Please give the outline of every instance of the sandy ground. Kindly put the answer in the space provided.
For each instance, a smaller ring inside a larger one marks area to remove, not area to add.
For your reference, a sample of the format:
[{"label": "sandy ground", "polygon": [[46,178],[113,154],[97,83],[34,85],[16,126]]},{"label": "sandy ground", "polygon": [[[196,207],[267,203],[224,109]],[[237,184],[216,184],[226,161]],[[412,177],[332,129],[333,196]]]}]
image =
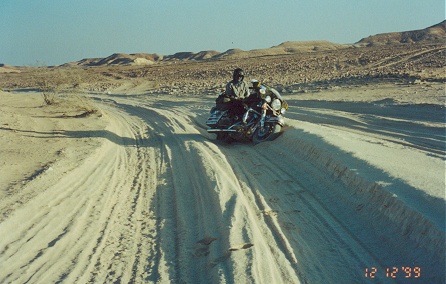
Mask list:
[{"label": "sandy ground", "polygon": [[430,83],[417,85],[384,84],[351,86],[315,92],[284,94],[290,106],[283,135],[274,141],[255,145],[248,143],[221,144],[207,131],[204,123],[215,96],[162,96],[139,94],[131,90],[122,90],[109,94],[88,94],[98,112],[86,117],[68,96],[55,105],[44,105],[40,94],[32,92],[0,92],[0,171],[0,283],[11,283],[332,283],[445,283],[445,96],[443,84]]}]

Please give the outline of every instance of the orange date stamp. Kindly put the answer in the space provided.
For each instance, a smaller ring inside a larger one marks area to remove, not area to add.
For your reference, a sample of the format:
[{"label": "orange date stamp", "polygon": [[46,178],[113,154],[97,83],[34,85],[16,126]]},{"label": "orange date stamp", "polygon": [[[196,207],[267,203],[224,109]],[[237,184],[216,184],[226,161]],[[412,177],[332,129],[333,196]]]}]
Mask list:
[{"label": "orange date stamp", "polygon": [[399,267],[385,267],[381,269],[379,269],[375,267],[369,267],[365,268],[365,272],[364,276],[367,278],[371,278],[372,279],[377,277],[378,276],[382,277],[384,276],[388,278],[411,278],[416,279],[421,277],[421,268],[417,266],[403,266]]}]

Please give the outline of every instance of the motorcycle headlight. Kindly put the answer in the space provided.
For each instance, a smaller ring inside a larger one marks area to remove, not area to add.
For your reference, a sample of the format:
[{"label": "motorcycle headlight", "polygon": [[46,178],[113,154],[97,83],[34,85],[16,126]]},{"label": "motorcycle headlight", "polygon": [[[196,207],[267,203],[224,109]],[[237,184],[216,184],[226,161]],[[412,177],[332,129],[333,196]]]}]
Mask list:
[{"label": "motorcycle headlight", "polygon": [[272,102],[271,101],[271,97],[269,95],[265,97],[265,101],[268,103]]},{"label": "motorcycle headlight", "polygon": [[281,101],[278,99],[274,99],[271,104],[271,107],[276,111],[280,110],[282,105]]},{"label": "motorcycle headlight", "polygon": [[281,114],[284,115],[285,114],[287,110],[284,108],[281,109]]}]

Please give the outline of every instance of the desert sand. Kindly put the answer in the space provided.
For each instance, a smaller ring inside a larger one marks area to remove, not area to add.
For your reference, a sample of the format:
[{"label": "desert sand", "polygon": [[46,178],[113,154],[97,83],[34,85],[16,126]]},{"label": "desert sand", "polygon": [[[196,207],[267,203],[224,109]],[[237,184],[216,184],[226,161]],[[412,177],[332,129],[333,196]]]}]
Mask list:
[{"label": "desert sand", "polygon": [[[46,104],[38,87],[29,86],[26,69],[15,68],[16,72],[5,72],[4,82],[12,82],[0,94],[0,283],[385,283],[445,283],[445,105],[444,62],[419,61],[423,54],[444,54],[444,46],[400,55],[362,64],[324,72],[310,66],[315,57],[327,58],[327,54],[308,55],[307,70],[302,66],[303,73],[278,72],[280,76],[264,77],[252,67],[248,77],[273,82],[290,105],[282,135],[272,142],[226,144],[216,141],[214,134],[207,133],[205,123],[220,86],[203,86],[201,91],[189,92],[177,88],[189,79],[158,83],[143,77],[156,68],[167,71],[165,76],[190,73],[197,78],[193,86],[201,86],[201,76],[216,77],[215,73],[203,72],[203,66],[222,65],[227,69],[243,61],[184,63],[162,67],[92,67],[83,71],[91,73],[76,78],[76,96],[72,87],[58,90],[54,103]],[[290,57],[267,58],[259,63],[289,64]],[[399,68],[390,76],[386,68],[395,68],[395,64],[408,66],[407,71]],[[349,60],[348,51],[355,55],[361,52],[352,48],[337,57]],[[369,76],[369,71],[384,72],[385,76]],[[92,73],[108,78],[104,85]],[[372,56],[364,49],[361,56]],[[198,63],[201,73],[194,71]]]},{"label": "desert sand", "polygon": [[385,275],[385,268],[397,267],[399,280],[407,280],[400,267],[420,268],[422,280],[432,283],[443,280],[444,248],[444,115],[442,83],[425,86],[380,85],[321,92],[286,96],[291,107],[287,117],[288,127],[276,141],[255,145],[248,143],[220,144],[206,130],[204,122],[215,97],[194,97],[131,95],[91,95],[100,113],[82,117],[80,112],[67,106],[77,104],[66,99],[55,105],[43,105],[41,94],[33,92],[1,92],[1,175],[0,278],[3,282],[32,283],[138,282],[264,282],[281,283],[366,282],[365,269],[376,267],[376,281],[393,281]]}]

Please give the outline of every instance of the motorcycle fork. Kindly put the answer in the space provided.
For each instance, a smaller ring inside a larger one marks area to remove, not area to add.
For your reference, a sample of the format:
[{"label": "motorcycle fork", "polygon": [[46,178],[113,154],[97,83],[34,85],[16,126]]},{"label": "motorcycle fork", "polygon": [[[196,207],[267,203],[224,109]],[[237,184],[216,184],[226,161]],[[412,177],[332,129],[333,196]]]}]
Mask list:
[{"label": "motorcycle fork", "polygon": [[261,113],[251,108],[249,108],[245,113],[242,118],[242,122],[245,123],[247,123],[248,116],[250,112],[253,112],[263,117],[263,119],[266,114],[266,112],[264,109],[263,113]]},{"label": "motorcycle fork", "polygon": [[252,107],[251,109],[250,107],[245,113],[242,118],[242,123],[245,124],[247,123],[248,116],[251,111],[253,111]]},{"label": "motorcycle fork", "polygon": [[[249,130],[247,133],[250,134],[254,132],[257,128],[259,125],[259,123],[262,128],[264,127],[264,123],[266,116],[266,110],[263,110],[262,113],[256,111],[252,109],[249,109],[247,113],[248,113],[250,111],[254,112],[259,115],[261,115],[261,119],[254,124]],[[246,118],[247,116],[247,114],[246,113]],[[245,119],[245,116],[244,117]]]},{"label": "motorcycle fork", "polygon": [[263,109],[262,111],[262,115],[260,121],[261,128],[265,127],[264,126],[265,119],[266,115],[266,109]]}]

